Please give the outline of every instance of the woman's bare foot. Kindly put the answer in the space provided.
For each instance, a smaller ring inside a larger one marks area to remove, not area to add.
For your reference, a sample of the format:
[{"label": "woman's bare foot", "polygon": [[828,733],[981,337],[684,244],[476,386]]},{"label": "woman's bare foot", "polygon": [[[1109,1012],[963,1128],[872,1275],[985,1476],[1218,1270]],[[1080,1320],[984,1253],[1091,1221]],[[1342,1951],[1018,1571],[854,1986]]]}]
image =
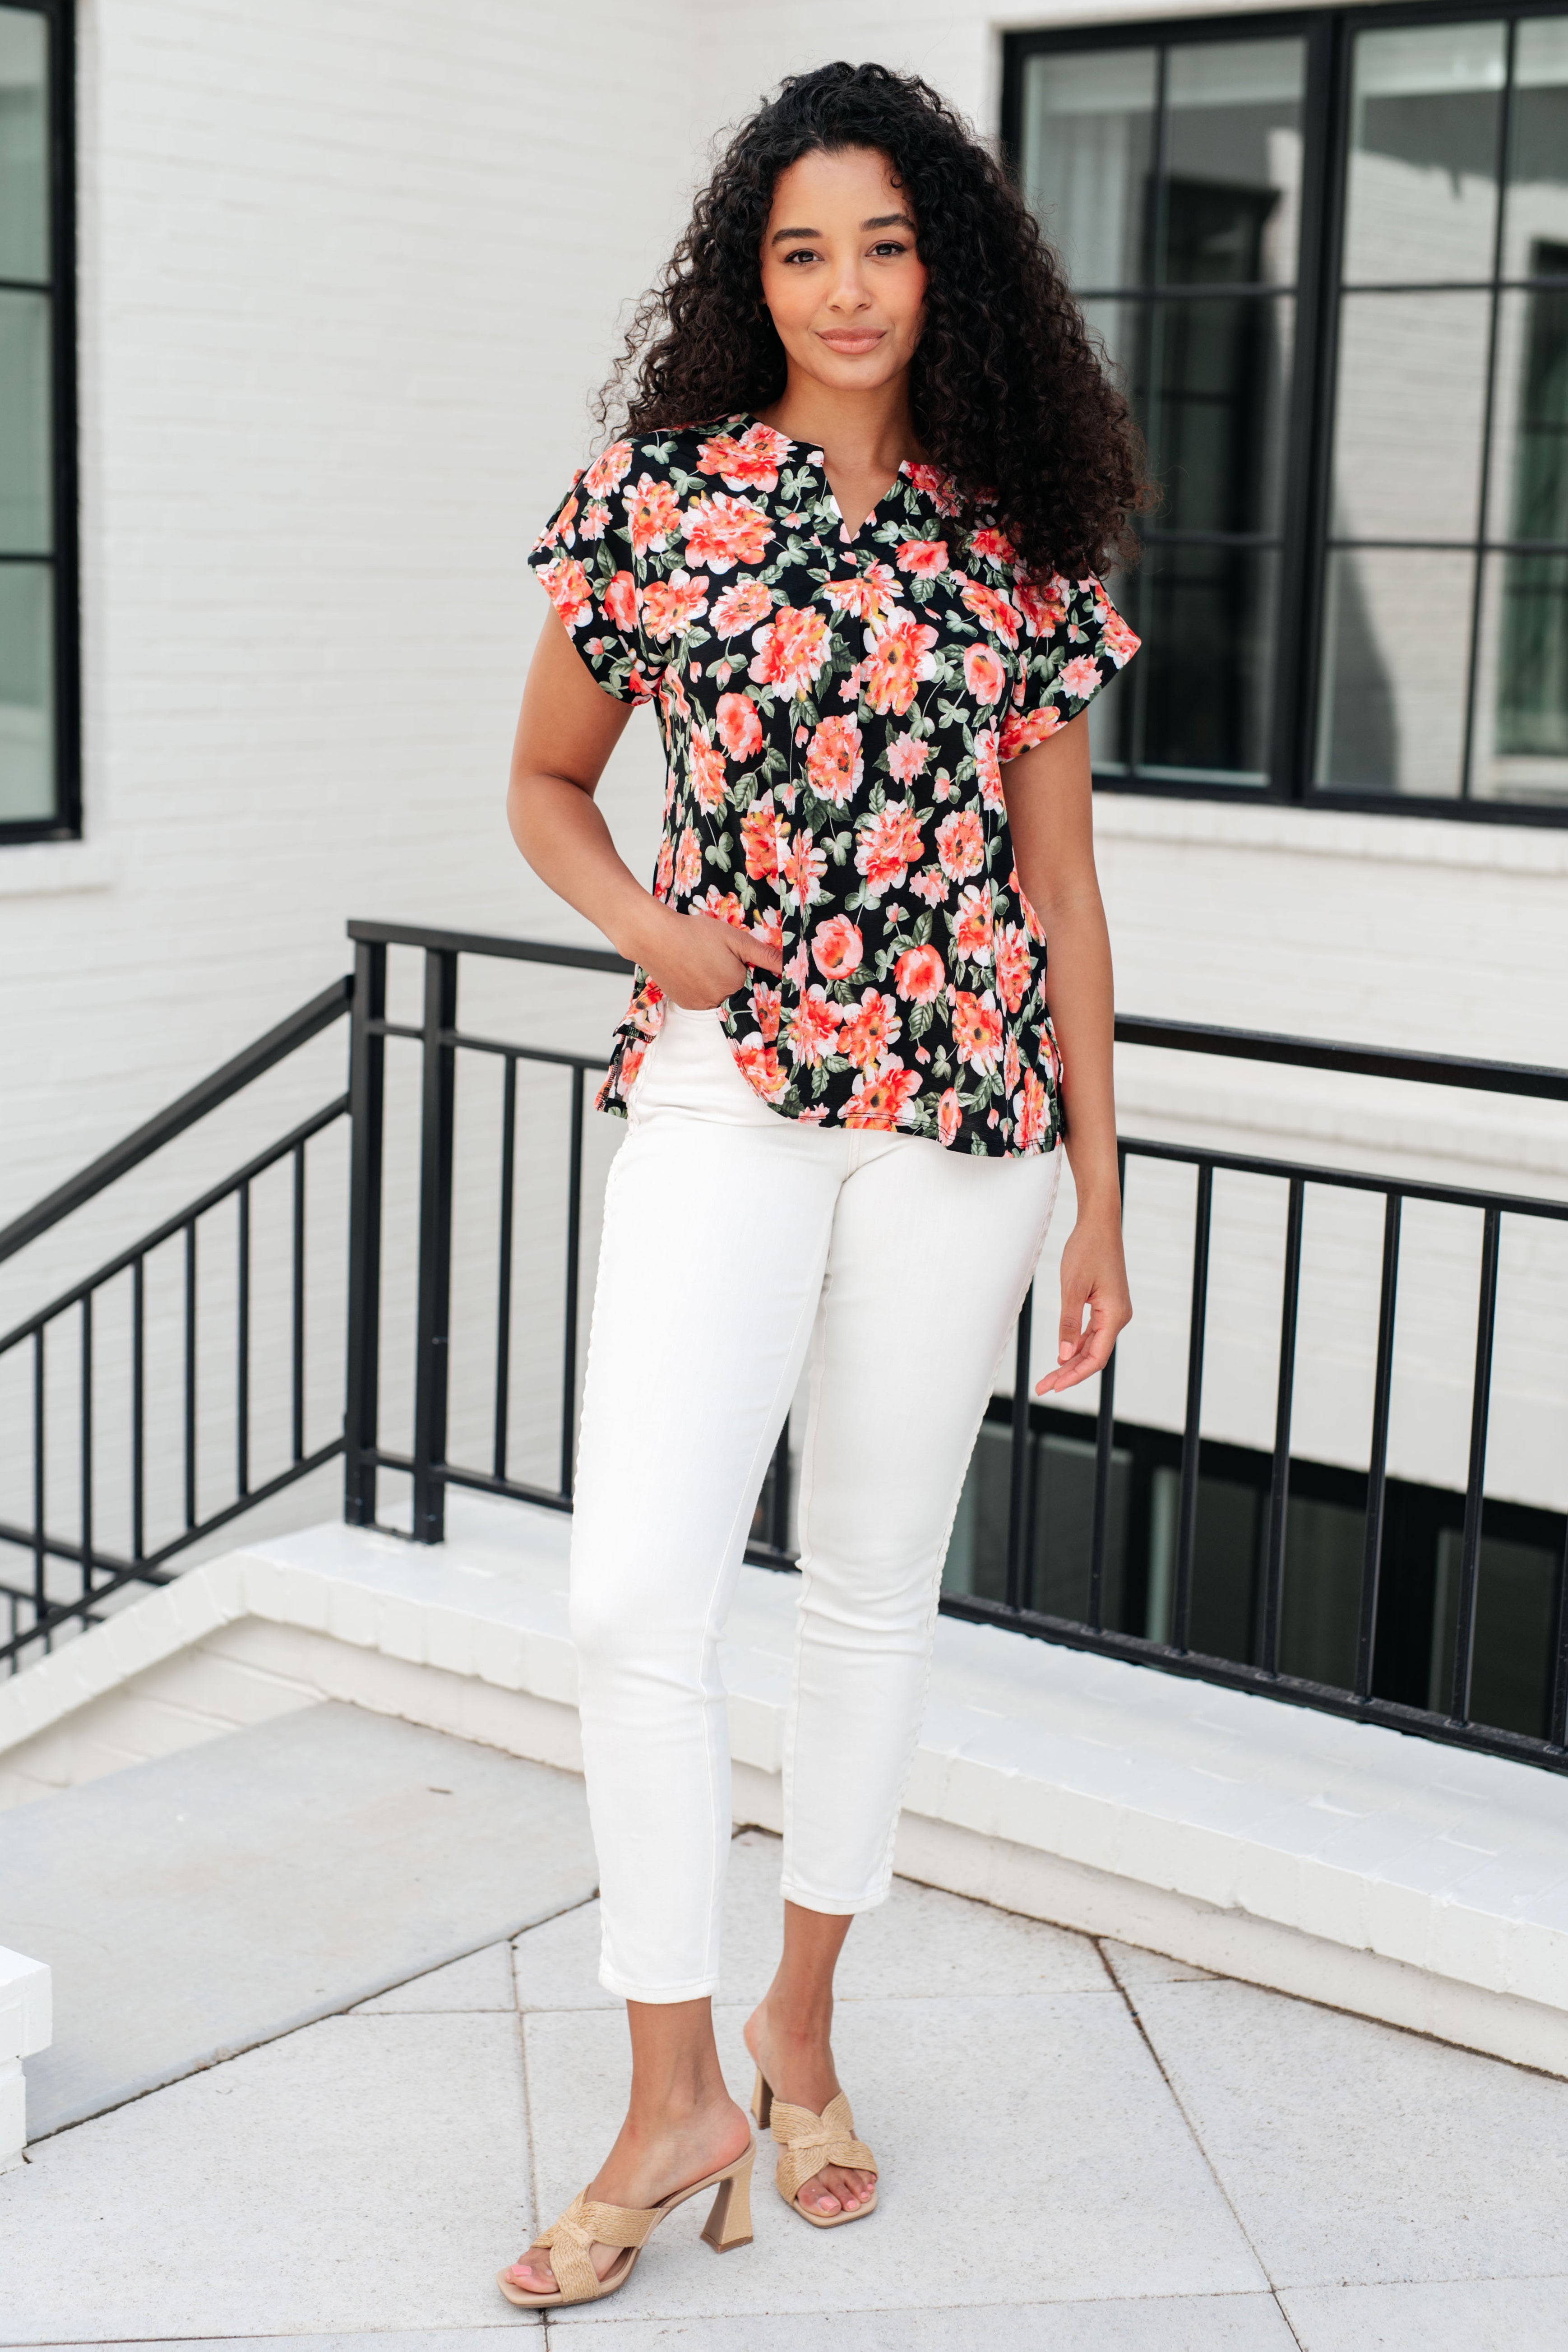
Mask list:
[{"label": "woman's bare foot", "polygon": [[[662,2129],[624,2124],[609,2156],[585,2193],[589,2200],[632,2209],[649,2207],[672,2192],[724,2167],[744,2153],[751,2136],[744,2112],[725,2095],[702,2107],[666,2118]],[[507,2278],[527,2293],[553,2293],[556,2283],[547,2250],[536,2244],[506,2272]],[[595,2273],[602,2280],[625,2250],[595,2242],[590,2252]]]},{"label": "woman's bare foot", "polygon": [[[826,2024],[785,2028],[770,2017],[771,1994],[756,2009],[743,2029],[745,2042],[778,2102],[802,2106],[819,2116],[841,2088],[833,2064]],[[858,2210],[872,2192],[877,2178],[875,2171],[828,2166],[801,2185],[796,2202],[824,2215]]]}]

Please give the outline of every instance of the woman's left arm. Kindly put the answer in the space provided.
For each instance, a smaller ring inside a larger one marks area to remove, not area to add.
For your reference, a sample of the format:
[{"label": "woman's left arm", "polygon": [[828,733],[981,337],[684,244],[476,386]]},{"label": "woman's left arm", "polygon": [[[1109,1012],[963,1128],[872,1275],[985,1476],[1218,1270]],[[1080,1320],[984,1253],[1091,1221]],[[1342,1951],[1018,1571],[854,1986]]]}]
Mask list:
[{"label": "woman's left arm", "polygon": [[1003,786],[1020,881],[1047,936],[1048,1005],[1061,1053],[1063,1130],[1077,1196],[1078,1216],[1061,1259],[1061,1310],[1058,1369],[1037,1383],[1037,1394],[1057,1393],[1100,1372],[1131,1314],[1122,1246],[1113,1083],[1113,982],[1109,936],[1094,864],[1091,782],[1087,714],[1081,714],[1053,736],[1010,762],[1003,769]]}]

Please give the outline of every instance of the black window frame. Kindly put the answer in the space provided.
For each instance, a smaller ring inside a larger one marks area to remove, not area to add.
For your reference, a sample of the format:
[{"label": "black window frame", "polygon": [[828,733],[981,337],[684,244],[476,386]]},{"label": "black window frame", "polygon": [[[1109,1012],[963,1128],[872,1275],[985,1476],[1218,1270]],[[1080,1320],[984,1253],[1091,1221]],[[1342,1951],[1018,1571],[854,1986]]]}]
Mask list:
[{"label": "black window frame", "polygon": [[[1463,796],[1430,796],[1320,787],[1313,782],[1326,591],[1340,283],[1354,37],[1366,29],[1479,22],[1517,23],[1568,14],[1567,0],[1371,0],[1371,5],[1328,9],[1277,9],[1218,16],[1170,15],[1004,33],[1001,143],[1014,179],[1021,181],[1024,67],[1035,56],[1297,37],[1307,50],[1302,113],[1303,154],[1296,329],[1286,450],[1270,781],[1265,785],[1095,772],[1095,790],[1149,798],[1208,801],[1554,828],[1568,827],[1568,805],[1471,798],[1468,744]],[[1470,550],[1491,545],[1480,506]],[[1510,108],[1504,104],[1499,153],[1506,156]]]},{"label": "black window frame", "polygon": [[[6,0],[5,5],[45,19],[48,49],[50,250],[48,281],[0,279],[4,289],[47,293],[51,299],[51,429],[52,570],[55,806],[49,816],[0,822],[0,845],[78,839],[82,832],[78,469],[77,289],[74,8],[71,0]],[[0,557],[0,561],[40,561],[37,556]]]}]

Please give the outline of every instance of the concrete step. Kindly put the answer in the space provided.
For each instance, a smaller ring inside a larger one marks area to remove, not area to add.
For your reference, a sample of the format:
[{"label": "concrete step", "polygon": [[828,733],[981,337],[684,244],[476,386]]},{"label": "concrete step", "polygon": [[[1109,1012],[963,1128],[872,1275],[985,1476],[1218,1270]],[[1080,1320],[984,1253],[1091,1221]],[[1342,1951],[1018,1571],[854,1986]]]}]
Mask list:
[{"label": "concrete step", "polygon": [[591,1895],[597,1879],[580,1780],[428,1727],[329,1701],[0,1813],[0,1916],[15,1943],[54,1972],[54,2045],[26,2063],[28,2138],[37,2139],[511,1935]]}]

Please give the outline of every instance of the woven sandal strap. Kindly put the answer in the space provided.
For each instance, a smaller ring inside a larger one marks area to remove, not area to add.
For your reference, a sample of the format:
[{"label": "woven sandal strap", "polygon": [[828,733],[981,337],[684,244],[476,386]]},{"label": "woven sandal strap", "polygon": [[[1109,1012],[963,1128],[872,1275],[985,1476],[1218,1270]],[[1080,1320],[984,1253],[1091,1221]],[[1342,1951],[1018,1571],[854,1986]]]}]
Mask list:
[{"label": "woven sandal strap", "polygon": [[591,2259],[591,2248],[595,2242],[623,2248],[641,2246],[659,2216],[655,2209],[624,2209],[588,2199],[580,2193],[550,2228],[541,2233],[537,2242],[550,2251],[551,2266],[564,2305],[597,2299],[602,2284]]},{"label": "woven sandal strap", "polygon": [[875,2155],[854,2133],[852,2115],[847,2095],[838,2093],[820,2116],[804,2108],[774,2101],[772,2111],[772,2132],[780,2147],[775,2175],[779,2189],[793,2203],[804,2183],[828,2165],[876,2171]]}]

